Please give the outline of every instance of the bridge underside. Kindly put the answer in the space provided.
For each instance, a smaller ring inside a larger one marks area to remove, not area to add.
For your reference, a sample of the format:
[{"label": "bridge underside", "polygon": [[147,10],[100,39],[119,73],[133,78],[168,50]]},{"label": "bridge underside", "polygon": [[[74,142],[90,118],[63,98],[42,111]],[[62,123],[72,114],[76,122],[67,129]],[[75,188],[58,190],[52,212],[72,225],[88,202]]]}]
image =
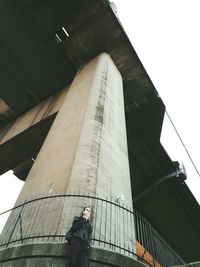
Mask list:
[{"label": "bridge underside", "polygon": [[[1,65],[0,100],[0,174],[12,168],[19,178],[25,180],[28,173],[62,104],[59,98],[60,92],[70,84],[80,67],[102,52],[108,53],[121,73],[123,80],[125,110],[129,159],[132,186],[133,204],[156,226],[169,242],[186,261],[191,262],[199,259],[200,235],[200,215],[199,206],[184,181],[184,177],[174,177],[159,183],[165,176],[176,171],[177,166],[170,158],[160,143],[160,137],[165,110],[164,104],[153,85],[118,20],[107,1],[91,0],[67,1],[45,1],[27,0],[11,1],[3,0],[0,4],[0,31],[1,35],[0,48]],[[150,190],[148,194],[142,194],[153,184],[159,184]],[[21,121],[20,127],[16,129],[15,124]]]}]

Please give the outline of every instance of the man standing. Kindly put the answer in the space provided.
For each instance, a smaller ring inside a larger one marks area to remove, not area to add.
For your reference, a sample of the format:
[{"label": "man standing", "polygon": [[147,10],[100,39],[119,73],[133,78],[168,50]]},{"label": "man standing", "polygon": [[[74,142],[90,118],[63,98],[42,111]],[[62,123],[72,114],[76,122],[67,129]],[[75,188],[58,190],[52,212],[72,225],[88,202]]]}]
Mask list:
[{"label": "man standing", "polygon": [[75,216],[73,221],[72,226],[66,235],[66,240],[68,241],[70,248],[72,259],[72,266],[75,267],[88,267],[89,265],[89,250],[91,238],[92,231],[92,227],[89,221],[89,219],[91,215],[91,210],[89,207],[85,207],[82,212],[80,217],[76,216]]}]

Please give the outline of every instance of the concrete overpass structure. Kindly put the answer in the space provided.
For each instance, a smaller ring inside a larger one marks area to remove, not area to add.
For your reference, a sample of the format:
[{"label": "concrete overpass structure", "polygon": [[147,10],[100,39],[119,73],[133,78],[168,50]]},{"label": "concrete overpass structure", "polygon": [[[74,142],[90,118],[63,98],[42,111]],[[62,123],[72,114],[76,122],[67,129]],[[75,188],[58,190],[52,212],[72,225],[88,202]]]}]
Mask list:
[{"label": "concrete overpass structure", "polygon": [[[88,199],[77,198],[73,201],[69,200],[64,205],[49,198],[49,202],[44,204],[37,202],[35,212],[43,214],[42,221],[38,220],[37,230],[33,227],[35,222],[34,209],[28,208],[24,211],[22,228],[32,237],[37,236],[38,243],[59,242],[59,238],[50,237],[47,241],[44,237],[46,228],[56,236],[64,234],[72,219],[79,211],[82,205],[88,203],[95,207],[93,222],[96,226],[95,231],[101,233],[105,227],[98,225],[98,214],[105,211],[103,206],[98,206],[90,196],[114,200],[121,194],[126,196],[125,201],[131,211],[134,205],[164,237],[185,262],[199,261],[200,255],[200,208],[184,181],[186,177],[180,172],[178,164],[172,161],[160,143],[160,137],[165,110],[165,106],[139,59],[122,26],[112,9],[109,2],[104,0],[55,0],[42,1],[30,0],[2,0],[0,4],[0,30],[1,34],[0,49],[1,66],[0,87],[0,174],[12,169],[17,177],[26,182],[15,205],[45,197],[68,194],[72,192],[77,195],[88,195]],[[32,245],[32,258],[36,258],[37,242],[33,239],[28,239],[22,245],[16,229],[16,242],[6,243],[13,255],[17,255],[17,248]],[[133,244],[132,251],[136,253],[136,238],[133,225],[129,225],[126,231],[116,226],[119,236],[123,235],[125,244]],[[1,236],[1,246],[8,241],[13,228],[12,226],[20,214],[13,211],[10,216]],[[2,247],[2,266],[10,263],[16,264],[15,257],[5,257],[8,248]],[[20,251],[16,261],[27,264],[31,256],[25,261]],[[96,256],[102,248],[94,242]],[[53,224],[43,227],[44,221],[53,220]],[[112,252],[110,248],[104,247],[105,253]],[[51,257],[49,252],[46,261]],[[108,222],[104,217],[104,225]],[[114,219],[113,224],[118,224]],[[115,253],[120,254],[120,250]]]}]

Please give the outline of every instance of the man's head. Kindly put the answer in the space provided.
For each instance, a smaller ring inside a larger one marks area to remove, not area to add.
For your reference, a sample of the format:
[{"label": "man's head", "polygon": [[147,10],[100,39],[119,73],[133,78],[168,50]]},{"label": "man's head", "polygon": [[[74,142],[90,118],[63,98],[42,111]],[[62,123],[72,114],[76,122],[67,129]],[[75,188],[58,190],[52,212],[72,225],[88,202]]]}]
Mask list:
[{"label": "man's head", "polygon": [[87,207],[84,207],[82,213],[82,217],[86,219],[87,221],[90,217],[91,213],[91,208]]}]

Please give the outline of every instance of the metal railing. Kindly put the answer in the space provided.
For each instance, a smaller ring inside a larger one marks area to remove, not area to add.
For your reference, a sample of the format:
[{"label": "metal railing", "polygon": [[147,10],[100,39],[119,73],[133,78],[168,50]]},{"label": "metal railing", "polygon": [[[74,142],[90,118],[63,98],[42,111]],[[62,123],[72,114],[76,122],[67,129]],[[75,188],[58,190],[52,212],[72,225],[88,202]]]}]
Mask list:
[{"label": "metal railing", "polygon": [[82,207],[89,204],[92,208],[92,216],[91,221],[93,228],[92,245],[101,248],[114,251],[143,261],[150,266],[161,267],[166,267],[180,264],[184,264],[184,262],[142,215],[137,211],[132,209],[123,203],[119,203],[117,199],[111,198],[103,198],[89,194],[71,194],[44,196],[26,201],[15,207],[0,214],[0,218],[7,213],[11,212],[6,224],[0,236],[0,248],[4,248],[18,244],[24,244],[38,242],[65,242],[65,233],[70,227],[74,216],[80,211]]},{"label": "metal railing", "polygon": [[135,219],[135,227],[136,237],[138,248],[138,254],[141,256],[152,265],[157,267],[164,266],[171,266],[183,264],[185,263],[184,261],[175,251],[165,240],[157,230],[153,227],[152,226],[145,217],[140,214],[141,213],[136,210],[134,211]]}]

